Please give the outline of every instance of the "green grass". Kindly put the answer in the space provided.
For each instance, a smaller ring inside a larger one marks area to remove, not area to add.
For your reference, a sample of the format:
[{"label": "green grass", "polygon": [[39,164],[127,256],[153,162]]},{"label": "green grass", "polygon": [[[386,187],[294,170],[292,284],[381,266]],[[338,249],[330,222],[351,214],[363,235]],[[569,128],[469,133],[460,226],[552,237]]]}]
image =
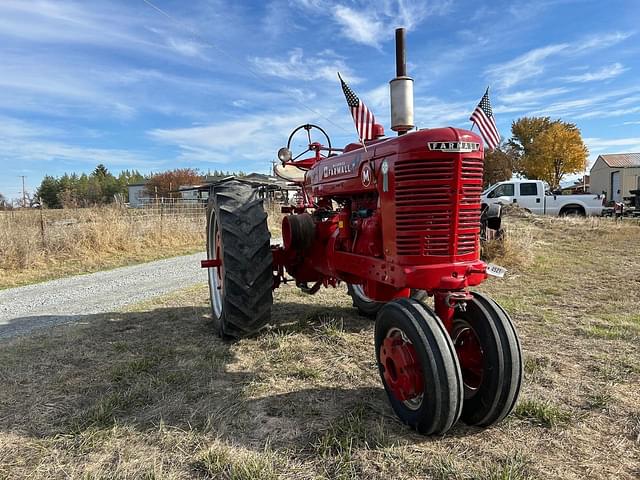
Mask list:
[{"label": "green grass", "polygon": [[607,340],[622,340],[634,342],[640,337],[640,328],[635,325],[634,324],[623,324],[597,324],[585,326],[582,330],[584,335],[591,338]]},{"label": "green grass", "polygon": [[215,444],[202,453],[199,460],[196,464],[196,468],[202,471],[214,479],[239,480],[275,480],[279,477],[277,473],[278,471],[277,458],[274,453],[268,450],[259,453],[242,451],[222,444]]},{"label": "green grass", "polygon": [[600,391],[589,395],[587,398],[587,408],[591,410],[600,410],[598,411],[606,410],[610,405],[612,401],[612,396],[610,392],[604,391]]},{"label": "green grass", "polygon": [[539,357],[525,356],[524,366],[524,370],[525,374],[532,375],[538,375],[546,370],[550,363],[549,359],[545,357]]},{"label": "green grass", "polygon": [[548,401],[543,401],[530,399],[528,400],[521,400],[516,406],[514,413],[519,417],[527,420],[533,424],[549,428],[554,427],[564,426],[570,423],[572,419],[572,413]]},{"label": "green grass", "polygon": [[531,474],[530,467],[531,461],[526,459],[523,455],[517,454],[500,459],[495,466],[487,468],[482,474],[475,478],[486,480],[527,480],[535,477]]}]

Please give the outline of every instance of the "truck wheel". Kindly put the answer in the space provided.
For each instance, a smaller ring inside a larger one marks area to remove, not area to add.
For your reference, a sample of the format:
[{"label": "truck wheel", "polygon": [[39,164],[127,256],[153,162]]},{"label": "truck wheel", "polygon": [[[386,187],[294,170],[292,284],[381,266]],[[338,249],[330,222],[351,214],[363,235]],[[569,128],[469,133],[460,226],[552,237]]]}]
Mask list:
[{"label": "truck wheel", "polygon": [[238,181],[229,181],[214,187],[209,200],[207,211],[207,250],[208,258],[221,260],[221,266],[207,269],[214,327],[220,336],[226,337],[239,338],[256,332],[269,322],[271,316],[273,276],[270,237],[266,221],[267,215],[263,209],[262,200],[251,186]]},{"label": "truck wheel", "polygon": [[[360,314],[371,318],[375,318],[380,309],[387,303],[373,300],[366,295],[362,286],[357,284],[347,284],[348,293],[352,298],[353,306],[357,308]],[[410,298],[423,302],[424,302],[428,299],[428,295],[426,291],[417,289],[411,289]]]},{"label": "truck wheel", "polygon": [[402,421],[423,434],[442,434],[453,426],[461,414],[463,402],[463,389],[461,373],[452,343],[442,323],[430,309],[414,299],[403,298],[391,301],[385,304],[378,313],[375,326],[375,346],[379,371],[392,408]]},{"label": "truck wheel", "polygon": [[462,373],[464,386],[464,403],[462,420],[469,425],[488,426],[500,421],[511,412],[515,404],[520,390],[522,377],[522,354],[517,334],[511,320],[504,310],[492,300],[481,294],[473,292],[474,299],[468,302],[465,311],[456,311],[451,335]]},{"label": "truck wheel", "polygon": [[560,211],[559,216],[568,217],[583,217],[587,216],[583,208],[579,207],[568,207]]}]

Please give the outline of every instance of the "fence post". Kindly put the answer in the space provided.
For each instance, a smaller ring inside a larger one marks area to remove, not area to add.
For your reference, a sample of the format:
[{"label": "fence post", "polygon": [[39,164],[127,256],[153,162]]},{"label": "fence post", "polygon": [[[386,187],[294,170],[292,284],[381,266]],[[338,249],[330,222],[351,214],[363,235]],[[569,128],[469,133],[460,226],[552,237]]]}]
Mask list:
[{"label": "fence post", "polygon": [[162,242],[163,237],[163,233],[164,217],[164,202],[161,203],[160,220],[160,239]]},{"label": "fence post", "polygon": [[44,252],[46,249],[45,228],[44,215],[42,207],[40,209],[40,228],[41,232],[42,248]]}]

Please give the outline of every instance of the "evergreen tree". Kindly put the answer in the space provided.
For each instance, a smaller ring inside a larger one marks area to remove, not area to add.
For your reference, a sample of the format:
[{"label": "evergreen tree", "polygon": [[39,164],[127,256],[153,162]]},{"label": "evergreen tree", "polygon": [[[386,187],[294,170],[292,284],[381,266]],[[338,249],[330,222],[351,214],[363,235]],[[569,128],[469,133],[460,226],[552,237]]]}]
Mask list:
[{"label": "evergreen tree", "polygon": [[104,177],[108,175],[109,175],[108,169],[102,164],[98,164],[93,173],[93,176],[100,176]]},{"label": "evergreen tree", "polygon": [[37,191],[37,196],[45,207],[50,208],[61,208],[62,206],[59,199],[59,195],[61,191],[59,182],[56,178],[46,175],[42,181],[40,186]]}]

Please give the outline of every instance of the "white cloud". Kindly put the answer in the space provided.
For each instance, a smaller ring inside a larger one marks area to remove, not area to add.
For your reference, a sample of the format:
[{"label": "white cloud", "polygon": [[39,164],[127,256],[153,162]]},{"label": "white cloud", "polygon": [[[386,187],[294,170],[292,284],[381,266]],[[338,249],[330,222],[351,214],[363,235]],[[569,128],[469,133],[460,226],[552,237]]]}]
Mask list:
[{"label": "white cloud", "polygon": [[357,10],[341,5],[337,5],[334,9],[334,19],[342,28],[343,35],[356,42],[375,47],[379,47],[379,42],[386,37],[385,32],[385,26],[382,21],[378,19],[373,15],[363,10]]},{"label": "white cloud", "polygon": [[373,113],[385,111],[389,108],[390,100],[389,83],[385,83],[368,91],[362,93],[359,97],[364,100],[367,105],[373,112]]},{"label": "white cloud", "polygon": [[564,43],[562,44],[550,45],[543,47],[534,49],[505,63],[489,67],[486,72],[496,85],[502,88],[508,88],[519,83],[524,80],[542,74],[545,70],[545,65],[544,61],[548,58],[561,52],[565,51],[569,48],[569,44]]},{"label": "white cloud", "polygon": [[204,54],[204,45],[194,41],[179,38],[169,37],[166,42],[169,47],[174,50],[178,53],[185,56],[189,57],[193,57],[202,59],[206,59],[206,56]]},{"label": "white cloud", "polygon": [[342,35],[357,43],[380,49],[381,43],[392,38],[396,27],[405,27],[409,30],[414,29],[428,17],[442,15],[450,10],[453,2],[449,0],[386,0],[378,2],[359,0],[354,1],[347,5],[342,2],[327,0],[296,0],[295,3],[300,7],[316,15],[328,15],[339,27]]},{"label": "white cloud", "polygon": [[631,114],[640,112],[640,107],[624,108],[617,109],[615,108],[609,108],[605,107],[597,110],[592,110],[588,112],[576,115],[572,118],[578,119],[597,118],[604,118],[617,117]]},{"label": "white cloud", "polygon": [[619,151],[623,150],[627,152],[640,152],[640,137],[617,138],[607,139],[593,137],[584,138],[585,143],[591,152],[601,152],[606,150],[609,151],[615,149],[619,152]]},{"label": "white cloud", "polygon": [[617,62],[613,64],[592,72],[587,72],[583,74],[562,77],[563,80],[570,82],[578,82],[580,83],[585,82],[606,80],[618,76],[627,70],[622,64]]},{"label": "white cloud", "polygon": [[441,127],[467,121],[474,107],[468,102],[447,102],[435,97],[416,97],[415,106],[415,118],[416,123],[419,128],[430,128]]},{"label": "white cloud", "polygon": [[0,116],[0,162],[9,162],[13,165],[43,162],[72,162],[79,165],[95,165],[99,163],[103,163],[108,166],[119,166],[131,168],[156,165],[158,160],[147,158],[146,155],[123,149],[114,149],[74,145],[63,140],[65,136],[71,141],[76,141],[80,139],[80,131],[74,131],[72,135],[61,129],[22,120],[5,116]]},{"label": "white cloud", "polygon": [[266,165],[274,158],[278,148],[284,144],[293,128],[308,121],[308,115],[298,114],[279,114],[275,111],[259,115],[245,116],[239,119],[232,119],[206,125],[183,128],[169,129],[154,129],[147,132],[150,137],[158,142],[178,147],[180,151],[179,159],[186,160],[204,161],[215,163],[226,163],[232,161],[252,160],[261,159]]},{"label": "white cloud", "polygon": [[498,88],[507,89],[523,81],[542,75],[546,70],[548,63],[551,59],[590,53],[598,49],[608,48],[629,38],[634,33],[626,32],[615,32],[594,35],[569,43],[552,44],[531,50],[507,62],[491,66],[485,72]]},{"label": "white cloud", "polygon": [[635,105],[639,98],[636,94],[640,91],[640,87],[631,87],[620,89],[603,91],[589,95],[583,98],[577,98],[559,101],[527,113],[531,115],[549,115],[567,117],[571,119],[590,118],[622,116],[636,111],[640,111],[640,107],[628,107],[629,103]]},{"label": "white cloud", "polygon": [[571,91],[569,88],[557,87],[556,88],[538,89],[533,89],[520,91],[506,94],[506,93],[499,95],[498,100],[507,104],[530,105],[540,104],[539,99],[560,95]]},{"label": "white cloud", "polygon": [[575,51],[590,51],[594,49],[601,49],[613,46],[625,40],[634,35],[634,32],[614,32],[610,33],[603,33],[592,35],[581,41],[575,44]]},{"label": "white cloud", "polygon": [[286,79],[311,81],[312,80],[322,79],[331,82],[338,82],[337,72],[340,71],[343,76],[349,76],[349,83],[357,83],[361,80],[352,74],[352,70],[347,66],[342,57],[338,56],[334,52],[327,50],[314,57],[305,56],[302,48],[295,48],[289,52],[288,58],[284,60],[277,59],[272,57],[255,57],[250,59],[259,73]]}]

